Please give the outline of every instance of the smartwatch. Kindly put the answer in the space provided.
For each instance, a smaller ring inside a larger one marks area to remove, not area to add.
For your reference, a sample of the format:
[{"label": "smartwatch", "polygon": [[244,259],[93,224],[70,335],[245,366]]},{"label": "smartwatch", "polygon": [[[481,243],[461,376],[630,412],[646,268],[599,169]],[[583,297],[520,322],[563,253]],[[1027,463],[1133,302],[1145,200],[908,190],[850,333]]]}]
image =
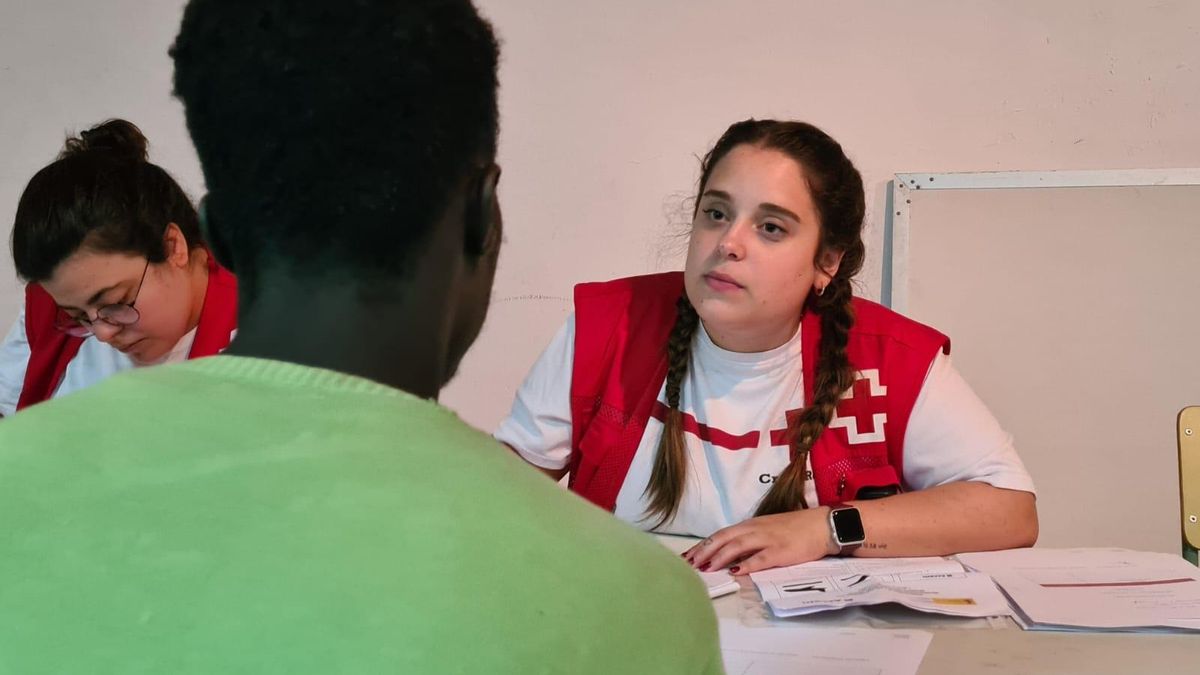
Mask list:
[{"label": "smartwatch", "polygon": [[860,513],[857,508],[843,503],[830,504],[829,522],[832,540],[839,549],[839,555],[848,555],[861,546],[865,540],[865,533]]}]

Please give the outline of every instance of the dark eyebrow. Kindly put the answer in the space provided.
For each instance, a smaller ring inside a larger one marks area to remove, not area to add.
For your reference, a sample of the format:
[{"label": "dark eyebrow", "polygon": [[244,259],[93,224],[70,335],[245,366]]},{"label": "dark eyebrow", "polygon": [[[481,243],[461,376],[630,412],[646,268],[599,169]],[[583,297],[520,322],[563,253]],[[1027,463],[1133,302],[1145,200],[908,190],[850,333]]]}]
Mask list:
[{"label": "dark eyebrow", "polygon": [[803,222],[799,216],[793,212],[783,207],[770,203],[763,203],[758,206],[761,210],[773,213],[790,219],[798,223]]},{"label": "dark eyebrow", "polygon": [[[804,222],[799,216],[790,210],[778,205],[770,203],[761,203],[758,208],[764,211],[788,218],[798,223]],[[732,201],[731,197],[728,193],[718,190],[706,190],[701,197],[712,197],[728,201]]]},{"label": "dark eyebrow", "polygon": [[[118,287],[121,284],[115,284],[102,289],[91,296],[85,304],[90,305],[94,305],[103,296],[110,291]],[[59,308],[66,310],[71,310],[83,312],[83,309],[71,306],[60,305]]]}]

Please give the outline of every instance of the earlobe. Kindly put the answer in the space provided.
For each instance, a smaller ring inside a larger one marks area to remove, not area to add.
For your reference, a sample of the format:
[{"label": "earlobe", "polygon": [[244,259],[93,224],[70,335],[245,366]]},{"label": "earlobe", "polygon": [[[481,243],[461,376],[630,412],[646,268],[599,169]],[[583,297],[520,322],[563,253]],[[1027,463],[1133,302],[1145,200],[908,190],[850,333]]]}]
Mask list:
[{"label": "earlobe", "polygon": [[493,163],[483,169],[472,185],[468,203],[464,216],[465,242],[465,250],[471,257],[478,257],[494,250],[500,240],[502,224],[497,194],[497,189],[501,171],[499,166]]},{"label": "earlobe", "polygon": [[198,209],[199,227],[206,246],[219,264],[226,269],[236,274],[233,258],[225,242],[219,227],[212,220],[208,210],[208,195],[200,199]]}]

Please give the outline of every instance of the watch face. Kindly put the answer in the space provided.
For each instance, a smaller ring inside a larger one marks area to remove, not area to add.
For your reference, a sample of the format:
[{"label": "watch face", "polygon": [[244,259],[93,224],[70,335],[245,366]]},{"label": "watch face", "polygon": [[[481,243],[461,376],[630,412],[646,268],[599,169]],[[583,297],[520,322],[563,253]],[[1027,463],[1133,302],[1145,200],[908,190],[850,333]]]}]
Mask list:
[{"label": "watch face", "polygon": [[839,543],[843,545],[862,543],[865,539],[865,534],[860,514],[856,508],[838,509],[832,513],[833,528]]}]

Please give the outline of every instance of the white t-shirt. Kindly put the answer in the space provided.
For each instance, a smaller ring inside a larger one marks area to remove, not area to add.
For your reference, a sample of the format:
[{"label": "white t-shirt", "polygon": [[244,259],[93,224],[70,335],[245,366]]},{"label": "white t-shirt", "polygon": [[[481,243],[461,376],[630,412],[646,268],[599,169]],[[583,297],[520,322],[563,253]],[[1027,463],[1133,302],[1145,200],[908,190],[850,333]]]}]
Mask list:
[{"label": "white t-shirt", "polygon": [[[786,437],[786,412],[804,407],[800,331],[786,344],[766,352],[748,354],[725,351],[713,343],[701,324],[695,334],[688,370],[681,387],[680,409],[684,416],[688,477],[676,516],[656,531],[701,537],[751,517],[774,479],[790,461]],[[1034,492],[1033,483],[1007,434],[955,369],[949,357],[939,352],[928,372],[905,431],[903,477],[909,488],[920,489],[963,480],[979,481],[1003,488]],[[511,412],[494,434],[497,439],[513,447],[531,464],[550,469],[566,468],[571,458],[570,384],[573,360],[574,322],[573,314],[537,361],[516,395]],[[615,515],[648,530],[655,522],[645,518],[645,495],[663,423],[652,415],[616,501]],[[804,495],[809,505],[818,503],[809,463]],[[665,382],[657,397],[665,405]]]},{"label": "white t-shirt", "polygon": [[[93,385],[119,372],[137,367],[130,358],[111,346],[100,341],[93,336],[89,336],[83,341],[77,354],[68,364],[61,381],[51,398],[57,398]],[[25,315],[23,307],[17,319],[0,347],[0,416],[9,417],[15,412],[23,388],[30,352],[25,326]],[[186,361],[195,338],[196,328],[181,338],[167,355],[153,365]]]}]

